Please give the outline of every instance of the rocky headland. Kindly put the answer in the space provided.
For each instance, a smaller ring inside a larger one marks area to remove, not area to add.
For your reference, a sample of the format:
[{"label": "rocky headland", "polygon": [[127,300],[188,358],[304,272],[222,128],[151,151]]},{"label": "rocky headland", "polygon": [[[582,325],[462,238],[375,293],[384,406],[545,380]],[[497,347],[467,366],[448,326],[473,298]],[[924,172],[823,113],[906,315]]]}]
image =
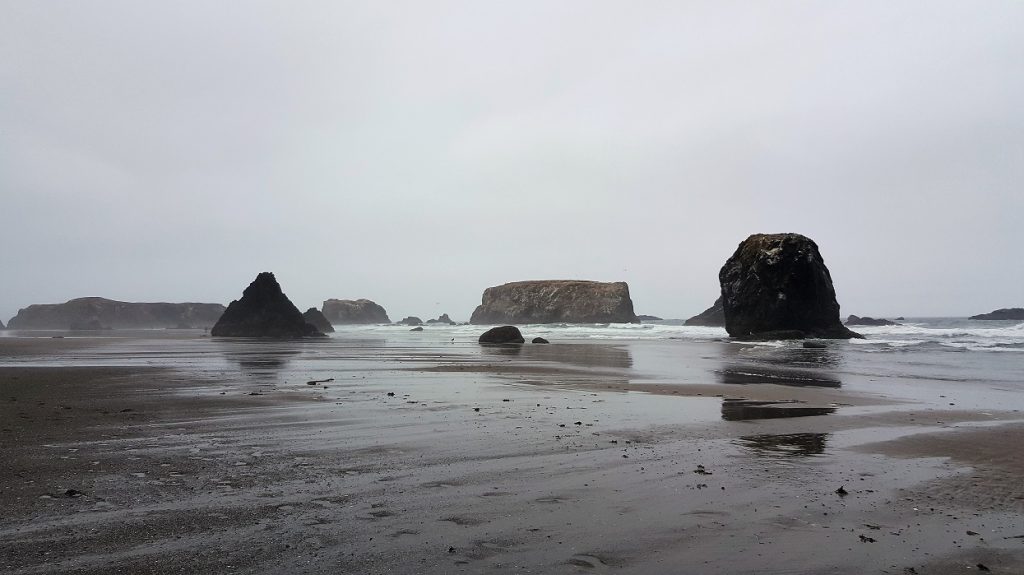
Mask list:
[{"label": "rocky headland", "polygon": [[211,328],[225,311],[224,305],[212,303],[138,303],[117,301],[99,297],[82,297],[58,304],[34,304],[20,310],[8,323],[9,329],[36,330],[66,330],[91,324],[114,329],[152,329],[189,327],[194,328]]},{"label": "rocky headland", "polygon": [[262,272],[256,278],[244,291],[241,299],[232,301],[211,331],[211,336],[236,337],[260,337],[283,338],[314,337],[325,335],[308,323],[295,305],[287,298],[273,274],[269,272]]},{"label": "rocky headland", "polygon": [[470,323],[480,325],[515,323],[521,324],[536,323],[638,323],[629,294],[628,285],[624,282],[603,282],[576,280],[548,280],[515,282],[488,288],[484,291],[481,304],[473,312]]},{"label": "rocky headland", "polygon": [[724,309],[721,295],[715,301],[713,305],[701,313],[686,320],[683,325],[690,326],[725,327],[725,322]]},{"label": "rocky headland", "polygon": [[803,338],[846,339],[863,337],[843,326],[839,315],[840,307],[837,301],[830,274],[814,241],[801,234],[754,234],[742,242],[719,271],[725,327],[731,337],[749,339],[798,339]]},{"label": "rocky headland", "polygon": [[310,307],[307,311],[303,313],[303,317],[307,323],[315,327],[319,331],[323,333],[331,333],[335,331],[331,323],[324,315],[321,311],[314,307]]},{"label": "rocky headland", "polygon": [[364,324],[387,324],[391,322],[384,308],[378,304],[368,299],[347,300],[337,299],[329,299],[323,302],[322,313],[332,324],[339,325]]},{"label": "rocky headland", "polygon": [[1024,308],[1003,308],[991,312],[972,316],[968,319],[975,320],[1024,320]]},{"label": "rocky headland", "polygon": [[846,320],[845,325],[850,326],[887,326],[900,325],[897,322],[885,319],[868,317],[869,316],[862,317],[851,314]]}]

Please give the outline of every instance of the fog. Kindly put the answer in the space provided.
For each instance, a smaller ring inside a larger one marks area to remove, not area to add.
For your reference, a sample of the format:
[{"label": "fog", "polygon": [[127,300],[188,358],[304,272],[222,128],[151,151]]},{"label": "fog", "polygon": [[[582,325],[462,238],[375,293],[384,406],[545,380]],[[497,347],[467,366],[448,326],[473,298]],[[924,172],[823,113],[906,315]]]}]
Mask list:
[{"label": "fog", "polygon": [[125,300],[230,302],[262,270],[274,271],[290,298],[303,310],[328,298],[373,298],[395,319],[408,315],[466,320],[487,286],[518,280],[572,278],[629,282],[637,313],[686,318],[708,307],[718,294],[717,271],[743,238],[757,232],[800,232],[816,240],[832,275],[844,315],[964,315],[1024,304],[1024,269],[1018,252],[1024,243],[1024,3],[1016,2],[329,2],[64,2],[3,0],[0,7],[0,318],[5,322],[23,306],[89,295]]}]

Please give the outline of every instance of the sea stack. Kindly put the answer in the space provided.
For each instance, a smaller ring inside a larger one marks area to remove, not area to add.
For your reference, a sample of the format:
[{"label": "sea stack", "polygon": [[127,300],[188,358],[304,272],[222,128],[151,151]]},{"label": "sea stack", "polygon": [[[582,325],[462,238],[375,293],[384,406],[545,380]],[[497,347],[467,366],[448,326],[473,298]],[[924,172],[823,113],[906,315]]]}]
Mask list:
[{"label": "sea stack", "polygon": [[798,339],[803,338],[846,339],[863,337],[843,326],[839,315],[840,307],[836,299],[831,277],[815,242],[803,235],[791,234],[754,234],[743,241],[721,269],[719,274],[726,331],[733,337],[748,339]]},{"label": "sea stack", "polygon": [[849,315],[845,323],[848,326],[890,326],[901,325],[896,322],[885,319],[868,317],[869,316],[862,317],[855,315]]},{"label": "sea stack", "polygon": [[307,311],[303,313],[303,317],[307,323],[315,327],[319,331],[323,333],[331,333],[335,331],[331,323],[327,319],[321,311],[314,307],[310,307]]},{"label": "sea stack", "polygon": [[548,280],[515,282],[488,288],[483,293],[481,305],[473,312],[470,323],[478,325],[548,323],[639,323],[629,295],[628,285],[624,282],[604,282],[573,280]]},{"label": "sea stack", "polygon": [[241,299],[232,301],[211,332],[211,336],[291,338],[324,336],[315,327],[307,323],[301,312],[286,296],[272,273],[263,271],[244,291]]},{"label": "sea stack", "polygon": [[719,327],[725,327],[725,322],[724,309],[721,295],[715,301],[713,305],[701,313],[686,320],[683,325],[690,326]]},{"label": "sea stack", "polygon": [[368,299],[347,300],[335,299],[329,299],[323,302],[322,312],[329,322],[336,325],[365,324],[387,324],[391,323],[386,311],[382,306]]}]

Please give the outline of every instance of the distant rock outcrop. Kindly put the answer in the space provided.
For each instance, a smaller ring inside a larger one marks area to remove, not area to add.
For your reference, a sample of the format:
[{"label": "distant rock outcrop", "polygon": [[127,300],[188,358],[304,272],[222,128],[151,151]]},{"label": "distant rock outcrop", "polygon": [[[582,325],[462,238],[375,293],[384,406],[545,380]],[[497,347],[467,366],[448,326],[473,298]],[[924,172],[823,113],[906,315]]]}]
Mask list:
[{"label": "distant rock outcrop", "polygon": [[512,343],[521,344],[526,342],[517,326],[502,326],[492,328],[481,335],[478,340],[479,343],[494,344],[505,344]]},{"label": "distant rock outcrop", "polygon": [[701,313],[686,320],[683,325],[690,326],[721,327],[725,327],[725,321],[724,308],[721,295],[715,301],[713,305]]},{"label": "distant rock outcrop", "polygon": [[365,299],[351,300],[329,299],[323,302],[322,312],[329,322],[336,325],[365,324],[387,324],[392,323],[384,308],[371,300]]},{"label": "distant rock outcrop", "polygon": [[975,320],[1024,320],[1024,308],[1004,308],[988,313],[972,316],[968,319]]},{"label": "distant rock outcrop", "polygon": [[420,326],[424,323],[421,319],[415,316],[409,316],[396,323],[401,325],[416,326]]},{"label": "distant rock outcrop", "polygon": [[335,331],[331,323],[324,315],[321,311],[314,307],[310,307],[307,311],[303,313],[303,317],[307,323],[315,327],[319,331],[323,333],[331,333]]},{"label": "distant rock outcrop", "polygon": [[440,315],[437,319],[430,319],[425,322],[428,324],[443,324],[454,325],[457,323],[450,319],[447,313]]},{"label": "distant rock outcrop", "polygon": [[851,326],[884,326],[901,325],[895,322],[886,319],[867,317],[862,317],[854,315],[849,315],[844,325]]},{"label": "distant rock outcrop", "polygon": [[324,335],[306,321],[302,314],[283,292],[274,275],[269,272],[262,272],[256,278],[244,291],[241,299],[232,301],[211,332],[211,336],[238,337],[259,337],[290,338],[320,336]]},{"label": "distant rock outcrop", "polygon": [[654,321],[663,321],[663,318],[651,315],[638,315],[637,320],[641,322]]},{"label": "distant rock outcrop", "polygon": [[22,309],[9,322],[9,329],[36,330],[68,330],[74,325],[82,326],[94,321],[103,327],[117,329],[152,329],[175,328],[186,326],[194,328],[211,328],[225,311],[224,305],[207,303],[134,303],[117,301],[99,297],[83,297],[59,304],[35,304]]},{"label": "distant rock outcrop", "polygon": [[483,293],[481,305],[472,313],[471,324],[533,323],[637,323],[627,284],[623,282],[608,283],[604,282],[573,280],[549,280],[516,282],[488,288]]},{"label": "distant rock outcrop", "polygon": [[846,339],[863,337],[843,326],[830,274],[814,241],[800,234],[755,234],[740,243],[736,251],[726,262],[719,274],[726,331],[733,337],[756,339],[797,339],[807,337],[834,339]]}]

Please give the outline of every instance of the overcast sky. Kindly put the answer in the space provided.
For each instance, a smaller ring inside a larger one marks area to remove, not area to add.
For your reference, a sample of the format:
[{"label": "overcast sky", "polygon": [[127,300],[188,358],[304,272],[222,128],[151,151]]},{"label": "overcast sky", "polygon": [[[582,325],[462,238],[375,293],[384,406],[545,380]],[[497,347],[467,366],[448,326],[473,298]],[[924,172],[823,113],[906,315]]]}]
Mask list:
[{"label": "overcast sky", "polygon": [[370,298],[385,306],[393,320],[408,315],[468,319],[484,288],[512,280],[565,278],[628,281],[637,312],[683,318],[705,309],[718,295],[717,271],[743,238],[755,232],[800,232],[816,240],[832,274],[843,315],[966,315],[1024,303],[1024,1],[902,2],[653,2],[545,1],[187,2],[0,0],[0,317],[5,322],[25,305],[96,295],[131,301],[231,301],[262,270],[274,271],[290,298],[303,310],[328,298]]}]

